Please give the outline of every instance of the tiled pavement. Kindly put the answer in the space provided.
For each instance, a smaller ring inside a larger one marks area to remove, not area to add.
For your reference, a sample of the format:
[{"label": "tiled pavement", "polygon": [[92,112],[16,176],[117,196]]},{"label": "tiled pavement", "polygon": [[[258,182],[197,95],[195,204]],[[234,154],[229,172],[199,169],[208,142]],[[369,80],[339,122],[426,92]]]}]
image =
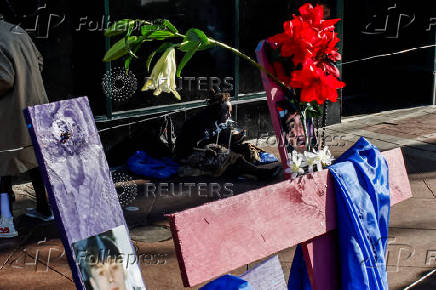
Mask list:
[{"label": "tiled pavement", "polygon": [[[340,154],[355,142],[360,136],[364,136],[383,151],[402,146],[414,197],[395,206],[391,209],[390,232],[387,261],[390,289],[401,289],[419,280],[436,268],[436,106],[426,106],[417,108],[387,112],[344,119],[343,123],[327,128],[327,143],[336,156]],[[20,231],[20,239],[0,241],[0,289],[74,289],[70,271],[54,223],[36,223],[22,215],[26,207],[33,206],[32,189],[27,185],[16,187],[18,193],[15,213],[17,226]],[[172,242],[168,237],[166,222],[161,218],[164,213],[198,205],[219,197],[198,197],[182,194],[178,197],[169,199],[143,196],[134,203],[140,208],[139,212],[125,214],[131,227],[155,224],[157,228],[143,227],[132,230],[132,235],[136,235],[135,245],[138,249],[139,260],[147,289],[183,289]],[[294,249],[288,249],[278,254],[286,276],[288,277]],[[243,192],[265,184],[242,180],[234,183],[235,192]],[[436,289],[436,273],[425,278],[412,289]],[[240,273],[254,265],[247,265],[234,271]],[[218,183],[226,183],[224,179]],[[272,146],[271,151],[277,151]],[[185,180],[178,182],[190,182]]]}]

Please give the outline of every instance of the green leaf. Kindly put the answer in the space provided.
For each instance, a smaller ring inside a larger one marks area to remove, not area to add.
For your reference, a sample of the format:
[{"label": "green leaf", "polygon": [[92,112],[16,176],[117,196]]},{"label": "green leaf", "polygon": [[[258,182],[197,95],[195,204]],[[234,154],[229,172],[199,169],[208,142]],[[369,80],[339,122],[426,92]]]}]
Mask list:
[{"label": "green leaf", "polygon": [[167,38],[174,37],[175,35],[175,34],[169,31],[161,30],[160,30],[152,32],[149,36],[146,37],[150,39],[163,40]]},{"label": "green leaf", "polygon": [[185,54],[177,68],[176,76],[179,77],[181,76],[181,73],[183,69],[189,61],[198,50],[201,44],[199,42],[197,47],[192,47],[192,49],[185,53]]},{"label": "green leaf", "polygon": [[205,45],[209,44],[209,40],[208,38],[203,31],[195,28],[191,28],[186,32],[186,36],[185,41],[191,41],[198,42],[204,45]]},{"label": "green leaf", "polygon": [[126,72],[128,72],[130,67],[131,62],[133,59],[134,58],[138,58],[135,55],[137,51],[138,51],[141,46],[141,43],[138,43],[133,50],[132,54],[127,57],[125,61],[125,68]]},{"label": "green leaf", "polygon": [[203,31],[200,30],[195,28],[192,28],[187,31],[186,36],[184,40],[184,43],[178,48],[183,52],[187,53],[195,49],[196,51],[201,50],[205,50],[211,48],[215,46],[215,44],[210,43],[208,38]]},{"label": "green leaf", "polygon": [[142,33],[144,39],[159,40],[163,40],[167,38],[173,37],[176,35],[172,32],[167,30],[164,26],[156,25],[145,25],[141,27],[141,35]]},{"label": "green leaf", "polygon": [[107,37],[111,37],[116,36],[128,31],[131,27],[133,29],[135,25],[136,21],[134,20],[128,19],[124,19],[116,22],[113,25],[106,29],[105,33],[103,34]]},{"label": "green leaf", "polygon": [[187,52],[193,49],[193,48],[197,48],[198,51],[200,51],[208,49],[215,47],[215,44],[211,43],[207,44],[202,44],[198,42],[194,41],[188,41],[180,45],[179,50],[184,51],[182,52]]},{"label": "green leaf", "polygon": [[171,23],[170,22],[169,20],[165,19],[163,21],[163,25],[171,32],[175,34],[179,32],[178,31],[175,26]]},{"label": "green leaf", "polygon": [[199,42],[191,41],[186,41],[180,45],[179,50],[184,51],[182,52],[187,52],[197,47],[199,47],[200,43]]},{"label": "green leaf", "polygon": [[133,31],[134,26],[130,26],[124,38],[125,40],[125,46],[130,56],[132,56],[136,58],[137,58],[134,52],[131,50],[130,45],[128,40],[131,35]]},{"label": "green leaf", "polygon": [[141,34],[145,37],[146,37],[152,33],[152,32],[160,30],[163,30],[162,26],[156,25],[144,25],[142,26],[141,27]]},{"label": "green leaf", "polygon": [[[128,50],[126,47],[126,42],[124,38],[122,38],[117,42],[109,49],[104,57],[103,61],[106,62],[115,60],[127,54],[128,54]],[[129,46],[136,44],[141,43],[142,39],[140,37],[134,36],[130,36],[127,42]]]},{"label": "green leaf", "polygon": [[150,70],[151,63],[155,55],[158,54],[162,53],[168,49],[168,48],[173,47],[179,44],[167,43],[163,43],[162,45],[149,55],[146,61],[146,63],[147,71],[151,71]]},{"label": "green leaf", "polygon": [[322,106],[320,105],[318,105],[316,101],[314,101],[310,103],[303,103],[302,106],[306,108],[303,109],[306,111],[308,119],[309,118],[317,118],[321,116],[322,114]]},{"label": "green leaf", "polygon": [[198,50],[200,51],[210,49],[216,47],[216,44],[210,43],[211,44],[203,45],[205,44],[200,45],[199,49]]}]

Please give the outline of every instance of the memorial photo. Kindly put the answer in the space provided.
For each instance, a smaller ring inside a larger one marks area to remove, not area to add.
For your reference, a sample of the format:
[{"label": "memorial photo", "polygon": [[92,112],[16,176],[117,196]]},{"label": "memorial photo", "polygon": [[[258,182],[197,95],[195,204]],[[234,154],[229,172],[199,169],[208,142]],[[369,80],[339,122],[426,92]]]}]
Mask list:
[{"label": "memorial photo", "polygon": [[76,261],[79,267],[83,284],[87,290],[136,290],[145,289],[138,266],[136,263],[136,256],[131,246],[128,234],[124,226],[120,226],[113,229],[72,244],[76,257]]}]

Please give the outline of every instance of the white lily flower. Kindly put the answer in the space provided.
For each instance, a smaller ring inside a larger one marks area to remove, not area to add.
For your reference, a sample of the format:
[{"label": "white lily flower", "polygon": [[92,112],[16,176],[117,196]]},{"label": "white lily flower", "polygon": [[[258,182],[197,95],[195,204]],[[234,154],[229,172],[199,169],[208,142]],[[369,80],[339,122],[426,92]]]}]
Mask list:
[{"label": "white lily flower", "polygon": [[175,77],[176,72],[175,49],[173,48],[168,48],[163,54],[157,62],[153,68],[151,75],[143,86],[142,91],[145,91],[151,89],[155,90],[153,95],[160,95],[162,92],[171,93],[179,100],[181,100],[181,96],[179,94],[176,90]]},{"label": "white lily flower", "polygon": [[319,156],[316,152],[305,151],[304,153],[305,161],[307,164],[309,173],[313,173],[313,169],[316,164],[318,170],[319,172],[322,168],[321,163]]},{"label": "white lily flower", "polygon": [[291,174],[291,180],[295,179],[298,175],[304,174],[304,169],[302,168],[306,165],[303,159],[303,155],[298,153],[294,150],[291,155],[290,153],[289,156],[290,161],[289,159],[288,165],[289,167],[286,172]]},{"label": "white lily flower", "polygon": [[325,146],[323,150],[318,151],[318,155],[319,159],[323,166],[327,166],[331,165],[334,158],[335,157],[331,156],[331,152],[329,151],[328,146]]}]

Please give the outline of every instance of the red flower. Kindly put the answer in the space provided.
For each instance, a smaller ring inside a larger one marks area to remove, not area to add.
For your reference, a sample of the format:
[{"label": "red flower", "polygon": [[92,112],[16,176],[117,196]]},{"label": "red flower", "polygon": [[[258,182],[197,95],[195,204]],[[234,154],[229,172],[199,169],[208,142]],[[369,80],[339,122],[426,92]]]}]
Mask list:
[{"label": "red flower", "polygon": [[275,36],[268,38],[268,43],[274,47],[280,50],[282,57],[293,57],[293,61],[295,65],[301,64],[305,62],[307,58],[313,58],[319,61],[323,61],[326,55],[331,61],[336,61],[340,59],[340,55],[337,51],[336,45],[339,41],[339,39],[334,31],[335,25],[340,19],[323,20],[323,8],[320,4],[314,8],[311,4],[307,3],[300,7],[299,11],[302,16],[293,16],[293,19],[284,23],[284,32]]},{"label": "red flower", "polygon": [[337,89],[345,87],[345,83],[341,82],[334,76],[330,74],[325,73],[322,69],[312,63],[304,65],[302,70],[292,72],[291,78],[290,85],[295,88],[301,88],[301,92],[300,99],[301,102],[308,102],[317,101],[318,104],[323,104],[327,100],[334,102],[336,102],[337,98]]},{"label": "red flower", "polygon": [[290,76],[286,74],[282,63],[278,62],[273,62],[272,65],[275,73],[281,82],[285,83],[289,83],[290,79]]},{"label": "red flower", "polygon": [[337,98],[337,89],[345,87],[345,83],[341,82],[338,78],[340,74],[334,63],[342,58],[336,46],[340,40],[335,31],[335,25],[340,19],[323,20],[324,12],[323,7],[319,5],[315,7],[308,3],[299,8],[300,16],[293,15],[293,19],[284,23],[284,32],[269,38],[267,41],[274,49],[278,49],[282,57],[287,58],[291,58],[295,67],[301,65],[302,69],[298,71],[293,71],[290,76],[285,74],[283,67],[274,66],[278,78],[286,84],[292,87],[301,89],[300,102],[309,102],[316,101],[321,104],[328,100],[335,102]]},{"label": "red flower", "polygon": [[319,67],[324,71],[339,77],[339,71],[335,65],[335,62],[341,59],[341,55],[338,53],[336,45],[341,40],[337,36],[336,32],[332,31],[332,32],[327,33],[317,40],[313,47],[312,53],[313,55],[311,59],[315,65]]},{"label": "red flower", "polygon": [[267,41],[275,48],[280,49],[281,55],[283,57],[293,57],[293,61],[295,65],[304,62],[304,60],[312,55],[311,50],[313,46],[312,42],[316,39],[317,33],[308,22],[304,22],[301,18],[295,18],[295,19],[288,21],[284,23],[284,28],[285,32],[271,37]]},{"label": "red flower", "polygon": [[310,22],[314,26],[318,26],[322,23],[324,14],[324,10],[322,5],[318,5],[314,8],[310,3],[307,3],[302,5],[299,9],[300,14],[304,21],[306,21]]}]

